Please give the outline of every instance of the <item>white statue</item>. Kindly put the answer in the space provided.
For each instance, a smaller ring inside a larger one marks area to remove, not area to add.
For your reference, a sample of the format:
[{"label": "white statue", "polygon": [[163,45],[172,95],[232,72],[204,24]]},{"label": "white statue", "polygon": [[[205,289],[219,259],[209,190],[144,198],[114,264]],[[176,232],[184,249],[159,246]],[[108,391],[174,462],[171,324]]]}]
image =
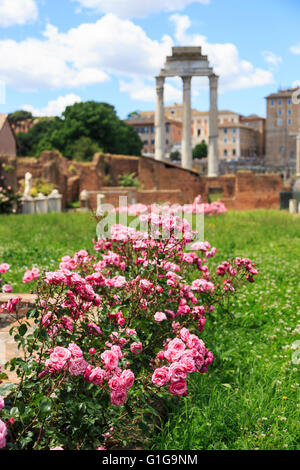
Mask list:
[{"label": "white statue", "polygon": [[23,197],[27,198],[30,197],[30,193],[32,185],[32,174],[28,172],[26,172],[25,177],[25,187]]}]

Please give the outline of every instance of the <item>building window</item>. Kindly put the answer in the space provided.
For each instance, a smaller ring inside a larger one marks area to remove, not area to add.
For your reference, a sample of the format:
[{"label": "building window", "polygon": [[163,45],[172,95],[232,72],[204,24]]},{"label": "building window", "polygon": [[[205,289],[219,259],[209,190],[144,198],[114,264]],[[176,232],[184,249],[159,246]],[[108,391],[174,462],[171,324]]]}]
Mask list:
[{"label": "building window", "polygon": [[201,134],[201,129],[197,129],[197,136],[200,136]]},{"label": "building window", "polygon": [[236,149],[233,149],[232,152],[233,156],[237,155],[236,154]]},{"label": "building window", "polygon": [[236,128],[232,128],[232,133],[236,133]]},{"label": "building window", "polygon": [[282,110],[280,109],[279,108],[278,113],[279,116],[282,115]]},{"label": "building window", "polygon": [[279,150],[281,154],[283,151],[284,153],[284,146],[280,146]]},{"label": "building window", "polygon": [[165,128],[167,133],[169,132],[169,128],[170,128],[169,124],[166,124]]},{"label": "building window", "polygon": [[295,152],[294,151],[290,151],[290,157],[289,155],[290,160],[295,160]]},{"label": "building window", "polygon": [[144,133],[147,133],[145,134],[149,133],[149,128],[147,127],[144,128]]},{"label": "building window", "polygon": [[224,149],[224,156],[225,158],[228,154],[227,149]]},{"label": "building window", "polygon": [[291,125],[291,121],[292,123],[291,119],[288,119],[287,122],[288,125]]},{"label": "building window", "polygon": [[151,143],[153,146],[155,142],[154,138],[151,142]]},{"label": "building window", "polygon": [[232,142],[235,143],[236,143],[236,139],[237,138],[233,137]]},{"label": "building window", "polygon": [[154,133],[155,133],[155,128],[153,125],[151,128],[151,132]]},{"label": "building window", "polygon": [[227,144],[228,140],[225,136],[224,141],[225,144],[226,142]]},{"label": "building window", "polygon": [[283,122],[282,119],[277,119],[277,122],[278,126],[281,126]]},{"label": "building window", "polygon": [[282,100],[280,98],[278,101],[278,105],[281,106],[282,104]]},{"label": "building window", "polygon": [[288,115],[292,115],[292,110],[290,109],[288,109]]},{"label": "building window", "polygon": [[169,142],[168,139],[166,139],[166,143],[168,146]]},{"label": "building window", "polygon": [[227,134],[228,130],[227,128],[224,128],[224,133]]},{"label": "building window", "polygon": [[291,105],[292,103],[291,99],[288,99],[288,105]]},{"label": "building window", "polygon": [[148,145],[148,140],[144,140],[143,143],[144,145]]},{"label": "building window", "polygon": [[274,106],[274,101],[273,98],[270,102],[270,106]]}]

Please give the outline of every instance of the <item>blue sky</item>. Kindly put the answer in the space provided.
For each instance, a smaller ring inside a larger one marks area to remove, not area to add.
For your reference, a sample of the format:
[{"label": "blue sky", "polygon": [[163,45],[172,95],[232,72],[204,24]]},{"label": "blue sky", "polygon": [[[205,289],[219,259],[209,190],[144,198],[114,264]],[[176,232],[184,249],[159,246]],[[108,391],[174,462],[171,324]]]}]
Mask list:
[{"label": "blue sky", "polygon": [[[36,115],[56,115],[61,113],[66,105],[79,101],[93,100],[109,102],[114,105],[120,117],[125,118],[130,111],[154,109],[154,78],[163,64],[165,57],[174,45],[200,45],[220,77],[219,109],[232,109],[246,115],[253,113],[265,115],[265,96],[281,87],[288,87],[300,83],[300,33],[299,24],[300,0],[58,0],[0,0],[0,112],[10,112],[20,109],[29,109]],[[192,79],[192,105],[200,110],[208,110],[208,79]],[[180,79],[168,79],[165,88],[165,103],[181,102],[182,94]],[[5,86],[5,100],[2,94]]]}]

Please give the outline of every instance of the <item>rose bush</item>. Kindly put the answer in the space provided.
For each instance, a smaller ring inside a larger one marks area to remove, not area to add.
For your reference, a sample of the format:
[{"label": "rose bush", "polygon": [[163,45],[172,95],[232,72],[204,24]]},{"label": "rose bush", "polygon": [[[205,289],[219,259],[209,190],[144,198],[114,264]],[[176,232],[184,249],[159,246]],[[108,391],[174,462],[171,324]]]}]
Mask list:
[{"label": "rose bush", "polygon": [[[43,273],[37,284],[38,297],[35,308],[28,311],[27,318],[11,331],[22,352],[22,357],[12,359],[6,366],[17,373],[18,385],[4,385],[0,391],[7,394],[0,413],[0,447],[15,449],[102,449],[116,445],[127,446],[133,441],[139,427],[145,435],[148,424],[152,424],[157,414],[157,399],[177,400],[188,393],[189,374],[205,373],[213,360],[213,355],[199,337],[207,318],[217,306],[221,307],[243,282],[252,282],[257,271],[253,262],[244,258],[236,258],[209,270],[207,260],[217,252],[208,242],[194,242],[194,252],[184,252],[186,245],[192,241],[193,235],[187,222],[169,214],[149,216],[156,229],[155,238],[148,233],[119,225],[112,226],[110,239],[94,240],[94,254],[81,250],[63,258],[57,271]],[[18,299],[13,299],[5,308],[13,316],[17,308]],[[197,279],[189,280],[191,269],[197,270]],[[172,234],[165,239],[168,230]]]}]

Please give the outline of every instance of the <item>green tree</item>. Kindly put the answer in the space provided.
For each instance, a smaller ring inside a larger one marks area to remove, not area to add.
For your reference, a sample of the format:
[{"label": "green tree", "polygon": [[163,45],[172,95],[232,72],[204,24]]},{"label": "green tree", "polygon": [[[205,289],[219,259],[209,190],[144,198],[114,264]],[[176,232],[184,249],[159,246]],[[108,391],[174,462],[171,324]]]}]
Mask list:
[{"label": "green tree", "polygon": [[23,110],[19,110],[12,113],[11,112],[8,116],[9,122],[12,124],[16,124],[21,121],[30,120],[28,119],[32,120],[33,118],[33,116],[31,112]]},{"label": "green tree", "polygon": [[205,158],[207,157],[208,149],[206,142],[203,140],[198,144],[194,147],[192,155],[193,159],[200,159]]},{"label": "green tree", "polygon": [[[33,155],[38,156],[42,150],[59,150],[66,158],[73,159],[76,152],[76,158],[90,159],[92,148],[102,149],[105,152],[109,153],[135,155],[140,155],[143,144],[134,128],[118,118],[115,111],[114,107],[106,103],[102,103],[91,101],[82,103],[76,103],[66,108],[61,118],[47,119],[39,122],[24,135],[17,137],[19,145],[19,155]],[[84,146],[83,150],[79,152],[80,145]]]},{"label": "green tree", "polygon": [[48,118],[37,122],[26,134],[21,132],[16,135],[17,145],[17,152],[19,156],[39,156],[42,150],[50,150],[54,149],[52,141],[49,136],[52,134],[56,124],[54,119]]},{"label": "green tree", "polygon": [[101,151],[100,146],[99,148],[98,144],[88,137],[82,136],[74,143],[73,150],[73,159],[77,161],[91,161],[95,153]]}]

